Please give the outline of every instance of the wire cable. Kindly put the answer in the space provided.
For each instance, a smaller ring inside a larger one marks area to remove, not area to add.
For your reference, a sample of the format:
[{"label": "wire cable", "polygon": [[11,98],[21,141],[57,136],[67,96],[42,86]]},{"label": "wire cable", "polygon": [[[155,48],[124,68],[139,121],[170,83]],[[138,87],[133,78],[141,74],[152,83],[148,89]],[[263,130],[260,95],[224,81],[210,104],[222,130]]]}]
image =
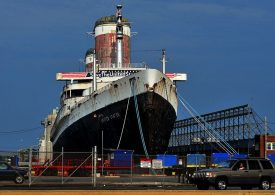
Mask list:
[{"label": "wire cable", "polygon": [[[225,139],[221,137],[219,133],[215,131],[213,127],[206,121],[205,120],[205,119],[201,117],[195,109],[185,100],[186,104],[190,107],[207,126],[210,130],[211,129],[217,139],[217,137],[233,152],[233,153],[237,153],[237,152]],[[182,97],[181,98],[184,100]]]},{"label": "wire cable", "polygon": [[121,142],[121,141],[124,130],[126,120],[127,116],[128,110],[130,99],[131,96],[129,96],[126,109],[125,115],[123,123],[122,129],[119,140],[117,147],[118,150]]},{"label": "wire cable", "polygon": [[[217,143],[222,149],[226,151],[230,154],[237,154],[238,152],[228,143],[221,137],[219,133],[214,130],[212,126],[203,119],[197,112],[184,98],[179,95],[179,99],[180,101],[183,105],[197,122],[212,138],[217,139],[217,137],[220,142],[221,143],[217,142]],[[190,109],[185,105],[183,101],[187,102],[185,103],[199,116],[194,116],[194,115]],[[211,133],[206,127],[206,126],[212,130]],[[203,125],[201,121],[205,122]],[[206,124],[207,125],[205,126],[204,124]],[[200,120],[197,119],[199,118]]]},{"label": "wire cable", "polygon": [[131,80],[130,82],[132,91],[134,98],[135,107],[138,123],[139,130],[140,134],[143,147],[147,160],[149,157],[146,145],[144,138],[143,132],[141,124],[139,111],[138,106],[137,98],[135,92],[135,80]]},{"label": "wire cable", "polygon": [[2,135],[9,134],[14,134],[23,133],[36,130],[41,128],[41,126],[37,127],[35,127],[31,128],[18,130],[6,131],[0,131],[1,136]]},{"label": "wire cable", "polygon": [[[194,119],[198,124],[203,129],[209,134],[209,136],[215,140],[217,139],[205,126],[205,125],[201,123],[202,122],[198,120],[198,116],[197,118],[193,113],[185,104],[181,99],[180,97],[179,99],[180,101],[185,108]],[[216,143],[226,152],[230,154],[232,154],[232,151],[231,151],[227,148],[218,140]]]}]

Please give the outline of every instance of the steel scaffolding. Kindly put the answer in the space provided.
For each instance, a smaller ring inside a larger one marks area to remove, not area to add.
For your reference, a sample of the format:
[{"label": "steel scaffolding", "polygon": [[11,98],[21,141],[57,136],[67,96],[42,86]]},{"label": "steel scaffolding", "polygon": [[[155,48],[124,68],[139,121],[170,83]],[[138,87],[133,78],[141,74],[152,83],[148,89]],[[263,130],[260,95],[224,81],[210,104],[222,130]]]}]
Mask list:
[{"label": "steel scaffolding", "polygon": [[[240,106],[202,115],[200,116],[204,119],[204,121],[197,117],[197,119],[201,121],[201,123],[205,124],[205,120],[213,129],[207,129],[210,131],[214,131],[218,132],[220,136],[239,152],[245,153],[249,153],[253,152],[254,139],[255,135],[264,133],[263,125],[261,120],[254,112],[252,108],[247,105]],[[194,118],[187,118],[187,119],[176,121],[171,136],[168,148],[168,151],[175,153],[185,154],[190,153],[200,153],[225,152],[218,147],[217,143],[220,139],[216,139],[208,135],[206,131],[202,128]]]}]

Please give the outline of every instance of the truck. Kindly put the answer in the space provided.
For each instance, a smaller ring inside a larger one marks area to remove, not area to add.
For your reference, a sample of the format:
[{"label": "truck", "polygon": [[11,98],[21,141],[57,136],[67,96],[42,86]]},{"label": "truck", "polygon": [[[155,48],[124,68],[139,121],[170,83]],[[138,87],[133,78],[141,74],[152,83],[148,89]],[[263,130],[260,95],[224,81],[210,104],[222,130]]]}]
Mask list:
[{"label": "truck", "polygon": [[199,190],[207,190],[210,186],[214,186],[218,190],[226,190],[228,186],[238,186],[242,189],[252,189],[253,187],[257,187],[263,190],[267,190],[271,189],[271,184],[275,182],[275,171],[272,164],[270,160],[262,158],[247,158],[245,159],[231,159],[219,164],[219,167],[207,169],[202,169],[194,172],[192,176],[191,182],[195,184]]}]

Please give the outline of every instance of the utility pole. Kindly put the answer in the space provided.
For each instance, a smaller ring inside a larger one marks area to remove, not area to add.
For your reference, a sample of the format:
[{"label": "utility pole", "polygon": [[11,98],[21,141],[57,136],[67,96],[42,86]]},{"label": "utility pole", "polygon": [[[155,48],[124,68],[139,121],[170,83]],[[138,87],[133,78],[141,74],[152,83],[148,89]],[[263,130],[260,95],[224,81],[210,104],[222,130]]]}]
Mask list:
[{"label": "utility pole", "polygon": [[32,147],[30,147],[29,152],[29,165],[28,169],[29,177],[29,188],[31,186],[32,180]]},{"label": "utility pole", "polygon": [[265,146],[265,151],[264,149],[265,153],[265,158],[267,158],[267,136],[268,126],[267,122],[267,118],[265,115],[264,119],[264,123],[265,133],[265,142],[264,140]]}]

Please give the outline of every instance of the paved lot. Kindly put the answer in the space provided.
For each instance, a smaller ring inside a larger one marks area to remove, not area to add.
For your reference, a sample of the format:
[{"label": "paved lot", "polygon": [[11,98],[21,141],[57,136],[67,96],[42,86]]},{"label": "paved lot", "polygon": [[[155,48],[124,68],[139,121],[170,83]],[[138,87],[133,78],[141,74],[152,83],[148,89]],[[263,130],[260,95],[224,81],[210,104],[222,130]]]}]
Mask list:
[{"label": "paved lot", "polygon": [[123,190],[134,189],[132,190],[140,189],[144,190],[153,189],[195,189],[194,185],[188,184],[184,184],[166,181],[160,181],[162,180],[154,181],[150,181],[150,179],[146,178],[147,181],[141,180],[140,181],[136,179],[131,182],[128,178],[107,178],[101,179],[97,178],[96,188],[92,183],[91,178],[71,178],[67,180],[64,180],[64,184],[62,184],[60,178],[43,178],[36,180],[30,186],[27,180],[25,183],[20,185],[12,182],[0,182],[0,189],[9,189],[16,190],[29,189],[33,190],[38,189],[57,190],[58,189],[69,190],[73,189],[78,190],[94,190],[98,189],[103,190],[109,189],[116,190]]},{"label": "paved lot", "polygon": [[[92,194],[92,195],[96,194],[105,195],[183,195],[181,194],[188,195],[195,195],[199,194],[208,195],[220,195],[221,193],[220,191],[208,190],[209,191],[185,190],[145,190],[147,191],[141,190],[104,190],[99,191],[97,190],[69,190],[71,191],[57,190],[48,191],[42,190],[20,190],[14,191],[0,190],[0,195],[25,195],[23,194],[31,195],[35,195],[39,194],[46,195],[56,195],[54,194],[63,195],[88,195]],[[228,190],[226,191],[222,191],[223,195],[233,195],[231,194],[238,195],[267,195],[274,194],[274,192],[270,191],[261,191],[257,190],[251,191],[253,190],[245,191],[232,190]]]},{"label": "paved lot", "polygon": [[[44,176],[42,177],[32,177],[32,182],[30,186],[28,179],[22,184],[16,184],[11,181],[0,181],[0,193],[3,190],[12,190],[16,191],[27,190],[33,191],[34,190],[49,190],[47,191],[62,190],[68,191],[75,190],[99,190],[103,191],[108,190],[113,190],[117,191],[126,190],[146,190],[146,192],[149,190],[173,190],[175,191],[180,190],[202,192],[197,190],[195,186],[191,184],[178,183],[178,178],[174,176],[147,176],[121,177],[103,177],[97,178],[96,187],[93,185],[91,177],[64,177],[62,185],[62,177],[57,177]],[[228,190],[231,190],[245,192],[244,190],[240,190],[240,188],[235,187]],[[269,192],[275,193],[275,185]],[[210,188],[211,191],[216,191]],[[256,189],[251,191],[256,191],[257,187]],[[263,192],[262,190],[258,192]]]}]

